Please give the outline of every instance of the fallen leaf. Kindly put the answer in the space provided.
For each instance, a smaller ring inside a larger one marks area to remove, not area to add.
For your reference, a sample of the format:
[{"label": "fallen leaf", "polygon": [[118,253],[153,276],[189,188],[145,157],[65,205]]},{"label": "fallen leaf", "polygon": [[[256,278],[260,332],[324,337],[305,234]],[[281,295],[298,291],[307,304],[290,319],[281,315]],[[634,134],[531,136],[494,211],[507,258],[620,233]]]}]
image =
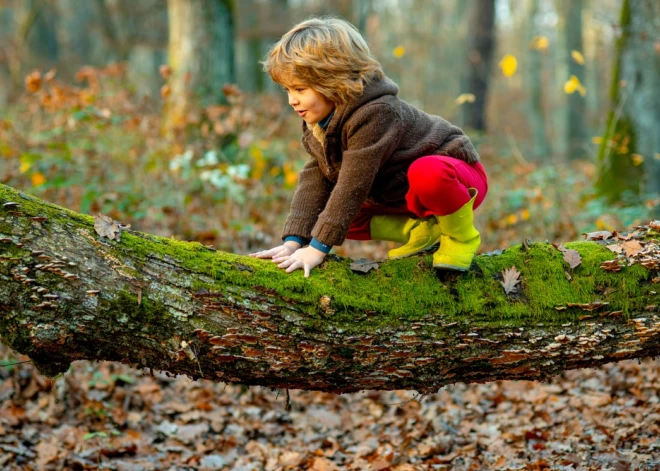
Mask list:
[{"label": "fallen leaf", "polygon": [[284,451],[280,456],[278,461],[280,466],[287,467],[296,467],[302,462],[303,458],[303,454],[293,451]]},{"label": "fallen leaf", "polygon": [[613,233],[609,231],[598,231],[596,232],[585,233],[581,234],[584,235],[586,240],[605,240],[612,237]]},{"label": "fallen leaf", "polygon": [[580,254],[575,250],[567,250],[564,254],[564,255],[563,259],[568,263],[571,269],[573,269],[580,265],[582,261]]},{"label": "fallen leaf", "polygon": [[560,244],[553,244],[555,243],[551,244],[558,250],[561,252],[566,252],[567,250],[565,246]]},{"label": "fallen leaf", "polygon": [[613,252],[620,254],[623,253],[624,249],[624,247],[618,244],[611,244],[606,246],[606,248],[607,248]]},{"label": "fallen leaf", "polygon": [[97,214],[99,215],[94,216],[94,228],[97,234],[102,237],[106,237],[112,240],[119,240],[121,229],[120,225],[109,217],[101,214]]},{"label": "fallen leaf", "polygon": [[626,255],[626,256],[631,257],[637,255],[642,249],[642,247],[639,241],[634,240],[630,240],[623,243],[624,251]]},{"label": "fallen leaf", "polygon": [[379,264],[375,262],[362,258],[361,258],[350,264],[350,269],[356,272],[364,273],[368,273],[370,270],[379,268]]},{"label": "fallen leaf", "polygon": [[501,272],[504,280],[500,282],[504,288],[507,295],[518,290],[516,286],[520,281],[519,279],[520,275],[520,272],[518,272],[515,266],[512,267]]},{"label": "fallen leaf", "polygon": [[36,463],[41,469],[46,468],[47,464],[57,459],[59,451],[59,447],[51,443],[43,441],[35,447],[38,457]]}]

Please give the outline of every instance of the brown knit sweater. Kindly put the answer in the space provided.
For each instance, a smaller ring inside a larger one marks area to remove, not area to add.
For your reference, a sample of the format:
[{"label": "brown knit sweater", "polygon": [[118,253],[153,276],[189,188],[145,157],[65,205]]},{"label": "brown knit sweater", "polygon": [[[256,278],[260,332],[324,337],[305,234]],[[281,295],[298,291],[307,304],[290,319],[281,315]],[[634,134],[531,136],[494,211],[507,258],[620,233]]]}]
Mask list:
[{"label": "brown knit sweater", "polygon": [[292,235],[307,239],[315,238],[328,245],[342,245],[352,221],[367,198],[376,203],[392,206],[405,206],[405,195],[408,189],[407,169],[417,158],[428,155],[447,155],[475,164],[479,157],[468,137],[457,127],[440,117],[425,113],[397,98],[398,88],[388,77],[369,84],[359,98],[337,107],[324,135],[318,134],[324,143],[319,141],[303,121],[302,143],[311,157],[302,170],[282,237]]}]

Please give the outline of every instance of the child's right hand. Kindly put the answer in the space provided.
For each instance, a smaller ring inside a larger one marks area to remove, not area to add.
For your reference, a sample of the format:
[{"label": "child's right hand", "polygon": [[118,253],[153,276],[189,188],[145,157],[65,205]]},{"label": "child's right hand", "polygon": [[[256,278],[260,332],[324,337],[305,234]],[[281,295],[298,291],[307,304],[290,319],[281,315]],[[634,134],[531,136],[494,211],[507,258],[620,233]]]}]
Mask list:
[{"label": "child's right hand", "polygon": [[301,247],[301,244],[293,241],[288,241],[283,244],[279,246],[275,247],[271,249],[249,254],[249,256],[260,258],[270,259],[283,257],[287,257],[293,254],[297,249]]}]

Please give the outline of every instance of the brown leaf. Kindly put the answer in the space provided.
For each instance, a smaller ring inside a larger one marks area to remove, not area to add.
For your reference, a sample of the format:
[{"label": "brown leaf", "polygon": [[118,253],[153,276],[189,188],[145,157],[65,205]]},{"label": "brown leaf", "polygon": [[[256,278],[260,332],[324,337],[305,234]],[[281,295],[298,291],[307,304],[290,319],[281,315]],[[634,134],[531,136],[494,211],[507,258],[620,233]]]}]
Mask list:
[{"label": "brown leaf", "polygon": [[621,245],[619,244],[611,244],[606,246],[606,248],[607,248],[613,252],[620,254],[623,253],[624,249],[625,248]]},{"label": "brown leaf", "polygon": [[36,463],[41,469],[45,468],[47,464],[57,459],[60,448],[54,444],[49,442],[41,441],[35,448],[37,452],[38,456]]},{"label": "brown leaf", "polygon": [[500,282],[504,288],[507,295],[518,290],[516,286],[520,281],[519,279],[520,275],[520,272],[518,272],[515,266],[512,267],[501,272],[503,279],[504,280]]},{"label": "brown leaf", "polygon": [[639,241],[635,240],[630,240],[632,241],[627,241],[622,244],[623,245],[626,256],[631,257],[637,255],[642,249],[642,247]]},{"label": "brown leaf", "polygon": [[303,454],[293,451],[284,451],[279,457],[278,461],[280,466],[287,467],[296,467],[302,462],[303,458]]},{"label": "brown leaf", "polygon": [[222,88],[223,93],[227,96],[238,96],[242,93],[238,86],[234,84],[225,84]]},{"label": "brown leaf", "polygon": [[120,225],[109,217],[101,214],[97,214],[99,215],[94,216],[94,226],[96,233],[102,237],[106,237],[112,240],[119,240],[121,229]]},{"label": "brown leaf", "polygon": [[40,71],[35,70],[30,74],[26,77],[25,82],[26,88],[28,92],[32,93],[36,93],[41,89],[42,83],[42,79]]},{"label": "brown leaf", "polygon": [[582,261],[580,254],[575,250],[567,250],[564,254],[564,255],[563,259],[568,263],[571,269],[573,269],[580,265]]},{"label": "brown leaf", "polygon": [[611,238],[613,235],[613,233],[609,231],[599,231],[595,232],[585,233],[581,234],[584,235],[586,240],[603,240]]},{"label": "brown leaf", "polygon": [[336,465],[331,461],[326,458],[316,457],[313,462],[311,467],[307,469],[309,469],[312,471],[332,471],[337,470]]}]

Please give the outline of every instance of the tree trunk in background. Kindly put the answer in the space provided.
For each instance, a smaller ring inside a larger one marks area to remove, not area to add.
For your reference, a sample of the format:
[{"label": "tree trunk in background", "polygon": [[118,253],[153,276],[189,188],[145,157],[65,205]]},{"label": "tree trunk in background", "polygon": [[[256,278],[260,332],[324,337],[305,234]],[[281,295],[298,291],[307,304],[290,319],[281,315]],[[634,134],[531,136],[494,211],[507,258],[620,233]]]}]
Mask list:
[{"label": "tree trunk in background", "polygon": [[[580,265],[570,271],[559,250],[544,242],[513,247],[498,255],[480,255],[469,272],[439,274],[428,266],[429,255],[383,262],[370,273],[352,273],[347,260],[332,255],[305,280],[300,272],[288,275],[269,261],[219,252],[205,246],[126,230],[114,241],[97,233],[114,236],[119,229],[113,221],[104,223],[0,185],[0,339],[16,351],[29,356],[42,375],[63,374],[74,360],[113,361],[216,381],[344,393],[368,389],[413,389],[428,394],[456,381],[481,382],[508,379],[545,380],[568,369],[594,367],[605,363],[660,354],[660,319],[658,315],[657,271],[660,266],[659,224],[637,228],[634,240],[645,246],[645,255],[611,261],[620,272],[604,271],[602,262],[617,258],[604,243],[624,249],[622,238],[568,245],[583,256]],[[516,290],[507,296],[501,284],[502,270],[515,266],[522,272]]]},{"label": "tree trunk in background", "polygon": [[165,110],[165,132],[185,126],[189,112],[199,106],[223,101],[222,86],[235,80],[234,61],[234,36],[231,4],[231,0],[168,0],[169,26],[169,62],[172,72],[169,82],[170,91]]},{"label": "tree trunk in background", "polygon": [[[542,82],[543,58],[545,52],[537,48],[529,47],[527,54],[527,60],[526,81],[529,92],[529,97],[527,108],[529,125],[531,129],[533,138],[532,153],[532,157],[539,158],[550,159],[552,152],[546,133],[546,125],[545,114],[543,103],[543,86]],[[539,9],[539,0],[531,0],[529,30],[528,38],[530,41],[539,34],[539,30],[537,26],[537,17]]]},{"label": "tree trunk in background", "polygon": [[10,97],[18,86],[12,82],[10,70],[11,70],[11,61],[18,62],[18,57],[12,57],[16,52],[14,47],[12,47],[15,41],[14,24],[13,18],[15,13],[12,9],[4,7],[0,7],[0,56],[3,60],[0,60],[0,109],[4,109]]},{"label": "tree trunk in background", "polygon": [[16,9],[15,17],[18,22],[18,28],[16,32],[20,58],[20,65],[17,70],[13,70],[12,74],[22,82],[24,74],[35,68],[43,70],[52,67],[57,63],[59,50],[56,34],[56,28],[57,16],[52,4],[44,0],[23,0]]},{"label": "tree trunk in background", "polygon": [[[92,34],[91,28],[93,28],[95,19],[94,4],[88,1],[82,2],[75,0],[57,0],[54,5],[57,10],[59,21],[58,20],[57,36],[61,49],[60,59],[63,64],[92,64],[90,58]],[[76,72],[71,70],[70,75]]]},{"label": "tree trunk in background", "polygon": [[494,30],[495,14],[495,0],[475,0],[471,12],[469,22],[469,47],[467,53],[467,66],[465,84],[462,93],[471,93],[475,95],[475,101],[471,103],[466,103],[462,105],[463,118],[462,123],[465,128],[481,131],[486,131],[485,113],[489,82],[491,75],[491,66],[495,40]]},{"label": "tree trunk in background", "polygon": [[258,92],[271,91],[276,88],[264,71],[260,62],[265,56],[269,47],[279,39],[293,24],[288,7],[288,0],[270,0],[265,3],[258,4],[255,0],[243,0],[236,4],[236,40],[237,78],[241,89],[248,92]]},{"label": "tree trunk in background", "polygon": [[[574,75],[583,85],[585,82],[584,65],[578,63],[572,56],[574,50],[584,55],[582,17],[584,4],[584,0],[569,0],[566,10],[565,37],[566,59],[568,66],[568,75],[567,80]],[[585,158],[587,139],[585,98],[577,91],[568,95],[567,120],[567,155],[569,159]],[[595,93],[594,89],[587,93]]]},{"label": "tree trunk in background", "polygon": [[323,13],[328,13],[339,16],[351,22],[353,21],[352,14],[353,16],[353,0],[325,0],[320,6],[322,11],[327,10]]},{"label": "tree trunk in background", "polygon": [[660,196],[660,85],[660,55],[656,49],[657,22],[660,17],[660,3],[655,0],[624,0],[620,19],[621,35],[617,44],[610,96],[612,101],[606,128],[599,151],[599,162],[600,166],[598,186],[599,192],[611,201],[618,201],[627,190],[637,195],[644,190],[648,196]]},{"label": "tree trunk in background", "polygon": [[368,22],[369,18],[373,13],[373,0],[357,0],[353,2],[353,12],[354,24],[358,29],[367,42],[369,42],[367,27]]}]

